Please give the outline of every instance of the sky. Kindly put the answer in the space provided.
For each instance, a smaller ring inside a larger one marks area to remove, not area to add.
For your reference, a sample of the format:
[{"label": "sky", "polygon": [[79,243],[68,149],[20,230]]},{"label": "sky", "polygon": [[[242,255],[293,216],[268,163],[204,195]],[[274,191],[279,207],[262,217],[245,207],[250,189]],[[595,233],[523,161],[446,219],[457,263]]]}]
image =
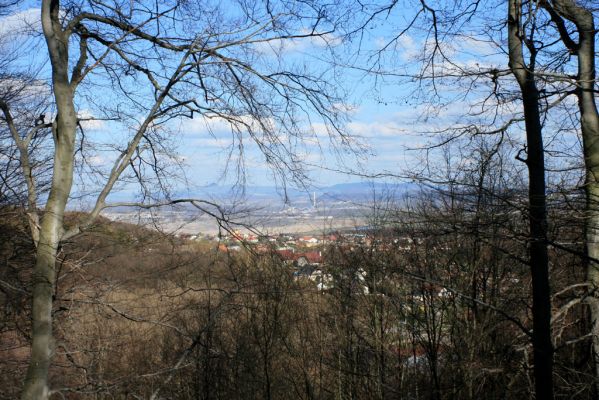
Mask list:
[{"label": "sky", "polygon": [[[493,83],[486,79],[436,79],[434,88],[431,80],[416,80],[410,77],[422,71],[421,54],[431,50],[431,39],[426,19],[422,19],[411,29],[397,37],[418,9],[395,9],[373,22],[370,28],[353,37],[351,41],[344,41],[334,32],[321,39],[307,39],[255,45],[262,64],[282,62],[328,72],[334,68],[335,84],[345,94],[339,107],[348,112],[343,128],[363,150],[360,154],[345,152],[343,147],[332,146],[325,125],[316,118],[301,121],[310,133],[305,141],[297,146],[300,162],[307,171],[312,183],[317,186],[365,180],[374,175],[404,175],[422,162],[422,148],[443,136],[436,131],[486,120],[498,125],[516,112],[513,105],[500,103],[500,99],[488,96]],[[173,168],[172,189],[179,192],[216,182],[231,183],[237,180],[234,166],[238,156],[233,150],[238,143],[232,135],[230,125],[220,118],[209,118],[196,114],[194,119],[178,118],[167,122],[168,142],[164,144],[165,152],[182,164],[182,169]],[[493,68],[506,69],[507,58],[501,46],[505,43],[500,34],[495,34],[485,20],[474,19],[467,31],[443,41],[440,50],[452,63],[436,61],[435,71],[448,76],[461,69],[473,71]],[[40,34],[39,11],[36,4],[26,2],[12,14],[0,19],[0,37],[4,38],[0,46],[4,53],[19,54],[14,67],[38,71],[43,80],[48,78],[49,72],[45,47]],[[86,154],[86,161],[94,168],[108,167],[116,157],[115,148],[126,142],[134,126],[99,120],[82,122],[87,137],[96,144],[96,151]],[[244,151],[247,185],[271,185],[277,182],[256,145],[246,141]],[[102,107],[119,101],[119,96],[89,85],[78,101],[79,113],[83,118],[102,117]],[[94,186],[93,180],[83,177],[78,180],[78,190],[84,192]],[[148,94],[147,88],[130,86],[140,97]],[[126,111],[133,121],[142,116],[132,109]],[[91,78],[100,84],[104,78],[99,75]],[[514,134],[515,142],[522,139],[521,132]],[[133,190],[131,185],[123,184],[121,190]]]},{"label": "sky", "polygon": [[[339,82],[348,93],[346,100],[349,118],[344,128],[367,149],[361,156],[346,154],[340,161],[329,147],[325,127],[320,123],[313,124],[313,128],[319,139],[320,146],[313,145],[305,160],[316,185],[363,180],[379,174],[404,176],[416,164],[421,161],[422,154],[418,150],[438,139],[434,133],[465,121],[464,114],[470,110],[471,105],[487,94],[488,86],[482,85],[479,91],[472,89],[467,100],[462,97],[462,86],[439,87],[442,97],[435,106],[428,102],[429,83],[414,82],[411,78],[390,75],[394,74],[417,73],[420,64],[419,57],[426,38],[417,36],[423,31],[405,34],[390,46],[380,63],[376,63],[373,54],[388,44],[398,26],[405,24],[405,16],[399,12],[391,15],[375,29],[362,37],[359,50],[356,43],[339,43],[336,49],[355,64],[347,68],[340,67],[342,77]],[[192,170],[204,170],[214,165],[213,159],[219,160],[216,165],[224,165],[231,142],[228,126],[220,121],[207,121],[199,119],[183,121],[181,125],[186,149],[184,153],[187,161],[194,166]],[[498,49],[488,43],[476,40],[472,37],[462,37],[459,42],[446,45],[445,54],[452,57],[455,62],[470,66],[505,68],[507,64],[505,56],[498,53]],[[294,57],[308,63],[320,63],[327,57],[319,43],[310,42],[290,45],[285,57]],[[248,155],[251,183],[262,184],[270,182],[271,177],[259,154],[252,152]],[[374,65],[380,66],[380,74],[367,73],[363,70]],[[214,180],[214,174],[203,179],[206,184]],[[223,170],[212,168],[215,173]]]},{"label": "sky", "polygon": [[[363,180],[367,176],[396,174],[402,177],[422,156],[417,150],[436,140],[432,132],[442,130],[464,118],[464,114],[474,98],[485,95],[486,87],[478,93],[473,89],[469,99],[452,100],[461,96],[462,87],[439,88],[444,96],[435,107],[426,102],[427,95],[422,93],[415,97],[414,93],[429,90],[418,83],[400,76],[387,76],[394,73],[416,73],[420,64],[418,59],[426,39],[421,30],[405,34],[390,46],[380,63],[380,74],[367,73],[363,69],[376,65],[374,54],[390,43],[390,39],[401,26],[407,25],[408,14],[403,10],[386,16],[384,21],[379,22],[373,32],[368,32],[361,37],[359,46],[355,43],[338,42],[333,50],[344,55],[343,59],[356,64],[346,68],[336,66],[342,71],[339,83],[348,94],[346,99],[349,118],[344,128],[367,149],[360,157],[348,153],[340,160],[329,147],[325,127],[320,123],[314,123],[313,128],[320,144],[312,146],[305,160],[316,185]],[[214,164],[224,166],[231,141],[229,127],[222,121],[206,121],[201,118],[182,121],[181,128],[183,133],[186,161],[193,165],[192,170],[212,170],[214,174],[203,178],[205,183],[215,181],[215,174],[222,172],[224,167],[214,169]],[[471,36],[460,38],[460,42],[446,45],[445,53],[463,65],[492,66],[505,69],[506,60],[497,48],[485,42],[478,41]],[[327,56],[323,43],[308,40],[304,42],[298,41],[285,45],[285,57],[293,57],[305,63],[322,63]],[[250,173],[249,182],[256,184],[266,184],[271,182],[271,177],[258,152],[250,152],[247,156]]]}]

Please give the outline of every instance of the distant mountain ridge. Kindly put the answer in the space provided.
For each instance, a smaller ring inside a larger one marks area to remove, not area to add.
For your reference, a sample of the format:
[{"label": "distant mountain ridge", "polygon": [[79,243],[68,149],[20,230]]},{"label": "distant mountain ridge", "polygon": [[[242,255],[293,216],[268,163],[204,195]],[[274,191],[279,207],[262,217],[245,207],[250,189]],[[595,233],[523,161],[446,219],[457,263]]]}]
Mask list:
[{"label": "distant mountain ridge", "polygon": [[[364,182],[339,183],[326,186],[313,187],[304,190],[288,187],[285,192],[281,187],[262,185],[248,185],[244,187],[213,183],[193,189],[171,192],[170,199],[192,198],[207,200],[224,205],[231,205],[235,203],[249,203],[280,208],[286,206],[308,207],[314,205],[314,197],[319,205],[341,202],[371,203],[375,199],[380,199],[384,197],[390,197],[399,200],[420,190],[421,186],[416,183],[386,183],[365,181]],[[131,202],[138,201],[131,192],[124,191],[111,193],[109,202]],[[70,210],[88,210],[94,207],[92,203],[87,204],[81,203]]]},{"label": "distant mountain ridge", "polygon": [[288,187],[285,192],[281,187],[258,185],[251,185],[240,187],[221,185],[214,183],[201,187],[194,191],[194,195],[204,198],[212,198],[218,200],[244,199],[251,201],[257,201],[282,202],[285,198],[291,202],[313,201],[314,196],[318,200],[326,199],[335,200],[363,200],[383,196],[400,197],[417,189],[418,185],[414,183],[386,183],[366,181],[362,182],[340,183],[327,186],[314,187],[309,189],[303,190]]}]

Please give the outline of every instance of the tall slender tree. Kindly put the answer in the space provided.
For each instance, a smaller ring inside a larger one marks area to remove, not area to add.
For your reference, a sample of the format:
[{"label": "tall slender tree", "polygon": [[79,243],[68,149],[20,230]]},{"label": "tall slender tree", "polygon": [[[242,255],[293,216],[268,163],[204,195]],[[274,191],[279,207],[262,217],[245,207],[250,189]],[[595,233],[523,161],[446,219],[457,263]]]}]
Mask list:
[{"label": "tall slender tree", "polygon": [[550,16],[560,36],[561,41],[567,52],[577,57],[577,71],[574,91],[577,97],[580,120],[580,129],[582,134],[584,159],[586,172],[585,177],[586,208],[585,213],[585,225],[587,262],[587,281],[589,290],[585,298],[590,310],[591,319],[592,351],[595,368],[595,380],[599,379],[599,218],[599,114],[595,98],[597,93],[595,44],[597,29],[593,15],[598,9],[593,10],[591,3],[579,2],[568,0],[556,0],[552,1],[543,1],[542,5]]},{"label": "tall slender tree", "polygon": [[[51,122],[53,143],[52,176],[49,193],[37,225],[33,224],[37,247],[32,279],[32,338],[31,357],[22,395],[22,399],[46,399],[50,392],[48,374],[55,346],[52,331],[57,256],[61,244],[88,228],[104,209],[112,205],[106,200],[120,180],[129,175],[137,178],[143,183],[143,171],[146,166],[161,180],[159,128],[174,118],[189,117],[218,118],[228,123],[239,148],[247,141],[253,142],[264,155],[266,163],[282,175],[300,180],[305,177],[293,147],[307,132],[306,123],[316,115],[336,133],[341,134],[340,99],[323,71],[312,71],[275,57],[283,42],[297,40],[323,40],[337,27],[324,6],[293,1],[269,2],[250,7],[243,3],[219,4],[195,4],[177,1],[169,2],[62,2],[58,0],[44,0],[41,4],[41,24],[49,58],[50,78],[56,113]],[[73,226],[65,227],[65,212],[71,196],[77,163],[76,154],[87,141],[80,133],[82,108],[97,103],[108,105],[114,98],[119,99],[112,116],[122,117],[127,106],[133,109],[129,127],[132,132],[125,145],[116,149],[113,166],[100,177],[104,180],[88,216]],[[204,210],[208,203],[186,199]],[[107,90],[100,95],[94,87],[103,87]],[[146,202],[139,205],[150,208],[156,204]]]},{"label": "tall slender tree", "polygon": [[[522,96],[526,134],[526,159],[523,159],[528,169],[528,181],[529,235],[528,240],[532,285],[533,340],[535,393],[539,399],[553,399],[553,346],[551,338],[551,294],[549,282],[549,261],[547,247],[547,218],[545,168],[545,152],[539,100],[540,96],[535,74],[537,50],[534,43],[535,23],[529,24],[533,27],[527,32],[523,26],[524,9],[521,0],[510,0],[507,24],[508,28],[509,66],[518,83]],[[526,63],[524,53],[526,47],[528,54],[528,61]],[[533,9],[528,12],[534,18]]]}]

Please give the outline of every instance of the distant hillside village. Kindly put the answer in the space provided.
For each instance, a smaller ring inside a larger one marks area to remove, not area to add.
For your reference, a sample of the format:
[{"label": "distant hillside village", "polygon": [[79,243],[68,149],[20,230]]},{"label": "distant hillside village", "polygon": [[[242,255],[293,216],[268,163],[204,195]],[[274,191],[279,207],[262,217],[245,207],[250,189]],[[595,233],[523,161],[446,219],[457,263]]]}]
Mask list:
[{"label": "distant hillside village", "polygon": [[[176,236],[185,240],[218,242],[218,252],[239,252],[246,250],[258,254],[272,254],[278,256],[283,263],[291,268],[295,279],[306,279],[314,282],[319,290],[327,290],[333,287],[334,278],[326,266],[325,252],[332,246],[346,250],[351,252],[358,248],[371,248],[375,251],[389,251],[394,249],[409,250],[415,239],[408,237],[396,237],[382,241],[367,233],[353,232],[334,232],[326,234],[314,235],[282,233],[274,235],[261,235],[249,232],[232,231],[227,234],[216,235],[188,234],[177,234]],[[363,293],[367,294],[369,290],[365,282],[366,272],[360,268],[356,272],[356,279]]]}]

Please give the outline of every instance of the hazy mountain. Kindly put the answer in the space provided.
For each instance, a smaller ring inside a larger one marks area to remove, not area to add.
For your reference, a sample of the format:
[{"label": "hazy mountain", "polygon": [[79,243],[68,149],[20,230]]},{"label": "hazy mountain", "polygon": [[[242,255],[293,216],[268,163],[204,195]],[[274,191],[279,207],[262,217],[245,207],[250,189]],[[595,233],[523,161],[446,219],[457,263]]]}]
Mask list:
[{"label": "hazy mountain", "polygon": [[344,183],[310,188],[309,190],[301,190],[294,188],[283,189],[273,186],[248,186],[244,188],[219,185],[215,183],[201,187],[194,193],[199,197],[230,201],[236,199],[245,199],[249,201],[266,201],[270,203],[283,203],[285,199],[292,203],[297,202],[301,203],[313,201],[314,197],[319,201],[327,200],[348,201],[365,201],[384,196],[390,196],[399,198],[419,187],[413,183],[391,183],[365,182],[355,182],[353,183]]}]

